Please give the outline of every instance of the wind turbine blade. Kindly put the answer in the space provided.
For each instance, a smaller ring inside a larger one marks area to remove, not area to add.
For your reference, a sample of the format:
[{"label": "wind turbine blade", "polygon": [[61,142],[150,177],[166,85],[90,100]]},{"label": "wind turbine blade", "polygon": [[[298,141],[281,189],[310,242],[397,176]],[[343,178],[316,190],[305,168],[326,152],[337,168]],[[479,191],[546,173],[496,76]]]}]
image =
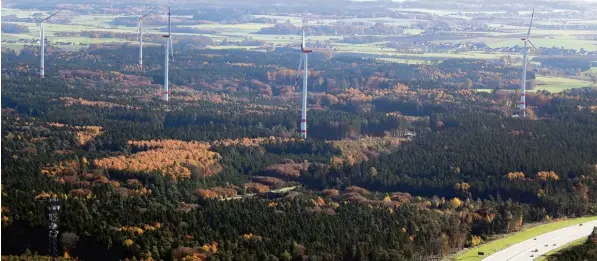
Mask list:
[{"label": "wind turbine blade", "polygon": [[526,41],[531,44],[532,48],[535,50],[537,50],[536,46],[529,40]]},{"label": "wind turbine blade", "polygon": [[302,50],[306,48],[305,39],[305,29],[303,25],[302,32],[301,48],[301,50]]},{"label": "wind turbine blade", "polygon": [[131,11],[128,11],[130,14],[138,18],[140,18],[139,15],[136,14]]},{"label": "wind turbine blade", "polygon": [[169,37],[171,33],[171,14],[170,7],[168,7],[168,33]]},{"label": "wind turbine blade", "polygon": [[533,9],[531,18],[527,34],[526,39],[529,39],[532,25],[533,20],[534,16],[534,9]]},{"label": "wind turbine blade", "polygon": [[174,57],[173,46],[171,28],[171,14],[170,1],[168,1],[168,41],[168,47],[170,51],[170,56],[171,56],[173,61],[174,61]]},{"label": "wind turbine blade", "polygon": [[297,72],[296,79],[296,83],[294,83],[298,85],[298,81],[301,69],[302,69],[302,67],[304,59],[304,56],[301,52],[301,54],[298,67]]},{"label": "wind turbine blade", "polygon": [[173,45],[171,35],[168,39],[170,48],[171,58],[172,56],[172,61],[174,61],[174,56]]},{"label": "wind turbine blade", "polygon": [[152,9],[148,12],[139,18],[142,19],[144,18],[150,14],[155,10],[157,9],[155,8]]},{"label": "wind turbine blade", "polygon": [[45,21],[54,16],[63,10],[65,9],[63,8],[58,11],[54,13],[42,20],[42,22]]}]

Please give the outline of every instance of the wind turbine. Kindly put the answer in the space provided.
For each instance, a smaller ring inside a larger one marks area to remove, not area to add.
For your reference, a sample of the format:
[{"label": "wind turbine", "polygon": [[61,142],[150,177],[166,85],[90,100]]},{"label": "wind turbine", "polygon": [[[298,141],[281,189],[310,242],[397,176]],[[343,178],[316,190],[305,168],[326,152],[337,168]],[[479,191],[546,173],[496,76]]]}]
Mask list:
[{"label": "wind turbine", "polygon": [[526,90],[526,85],[527,63],[527,58],[528,48],[527,43],[530,43],[532,47],[536,49],[535,45],[530,41],[530,35],[534,13],[534,9],[533,9],[529,26],[526,38],[522,38],[520,39],[524,42],[523,53],[523,66],[521,84],[521,95],[520,108],[521,114],[523,118],[526,117],[526,100],[525,96]]},{"label": "wind turbine", "polygon": [[54,13],[42,20],[41,20],[39,24],[40,28],[40,78],[44,78],[45,76],[45,71],[44,67],[45,59],[45,44],[44,25],[48,19],[54,16],[63,10],[64,9],[60,9],[60,10]]},{"label": "wind turbine", "polygon": [[145,14],[141,16],[139,16],[133,13],[139,20],[138,23],[138,28],[139,46],[139,65],[142,66],[143,64],[143,19],[155,10],[155,7]]},{"label": "wind turbine", "polygon": [[169,81],[168,74],[169,70],[168,65],[169,67],[169,60],[170,52],[172,52],[172,57],[173,55],[173,51],[171,35],[171,20],[170,15],[171,17],[170,6],[170,2],[168,2],[168,31],[166,35],[163,35],[164,38],[166,38],[165,53],[164,77],[163,96],[164,101],[168,102],[169,100],[169,85],[168,87]]},{"label": "wind turbine", "polygon": [[303,82],[302,95],[302,103],[300,133],[301,131],[300,137],[306,139],[307,137],[307,96],[308,92],[307,91],[308,69],[308,54],[312,52],[312,50],[306,49],[305,28],[303,25],[302,31],[301,54],[298,67],[296,79],[297,85],[301,68],[304,64]]}]

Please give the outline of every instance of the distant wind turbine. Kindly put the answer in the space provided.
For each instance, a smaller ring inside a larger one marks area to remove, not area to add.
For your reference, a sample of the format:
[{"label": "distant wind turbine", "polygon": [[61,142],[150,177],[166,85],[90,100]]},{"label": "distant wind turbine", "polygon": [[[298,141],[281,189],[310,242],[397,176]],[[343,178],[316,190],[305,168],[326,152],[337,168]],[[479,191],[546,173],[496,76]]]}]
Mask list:
[{"label": "distant wind turbine", "polygon": [[302,91],[302,100],[301,121],[300,125],[301,129],[301,135],[300,133],[301,138],[307,138],[307,98],[308,92],[307,88],[308,72],[308,54],[312,52],[312,50],[306,49],[305,29],[303,25],[302,34],[301,51],[301,55],[298,67],[296,81],[298,85],[299,76],[301,68],[304,62],[303,86]]},{"label": "distant wind turbine", "polygon": [[521,84],[521,95],[520,108],[521,114],[523,118],[526,117],[526,100],[525,96],[526,92],[526,84],[527,64],[527,60],[528,48],[527,43],[531,44],[532,47],[536,49],[535,45],[530,41],[530,35],[534,14],[534,9],[533,9],[529,26],[526,38],[522,38],[520,39],[524,42],[523,53],[523,62],[522,60],[523,66]]},{"label": "distant wind turbine", "polygon": [[40,78],[44,78],[45,76],[45,70],[44,66],[45,60],[45,36],[44,25],[48,19],[54,16],[63,10],[64,9],[60,9],[60,10],[54,13],[42,20],[41,20],[39,25],[40,27]]},{"label": "distant wind turbine", "polygon": [[138,21],[138,27],[139,47],[139,65],[142,66],[143,64],[143,21],[145,17],[152,13],[155,9],[155,8],[145,14],[141,16],[139,16],[133,13],[139,20]]},{"label": "distant wind turbine", "polygon": [[171,20],[170,3],[168,3],[168,31],[166,35],[163,35],[164,38],[166,38],[165,53],[164,80],[163,93],[163,97],[164,101],[168,102],[169,100],[169,85],[168,87],[169,81],[168,73],[169,71],[169,60],[170,52],[172,52],[172,57],[173,55],[173,51],[171,35]]}]

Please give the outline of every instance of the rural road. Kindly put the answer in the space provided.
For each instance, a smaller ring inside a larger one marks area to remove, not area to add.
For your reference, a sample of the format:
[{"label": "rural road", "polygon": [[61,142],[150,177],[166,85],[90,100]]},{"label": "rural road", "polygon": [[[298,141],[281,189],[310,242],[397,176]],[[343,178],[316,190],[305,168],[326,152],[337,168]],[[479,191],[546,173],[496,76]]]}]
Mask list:
[{"label": "rural road", "polygon": [[[237,195],[239,196],[228,197],[220,199],[222,201],[231,200],[235,200],[252,197],[256,195],[256,193],[249,193],[251,194]],[[296,189],[298,187],[296,186],[292,186],[290,187],[286,187],[274,190],[272,190],[264,192],[265,193],[283,193],[291,191]]]},{"label": "rural road", "polygon": [[[587,237],[591,234],[593,227],[597,227],[597,220],[583,223],[582,226],[576,225],[567,227],[543,234],[536,237],[536,240],[532,238],[511,246],[485,258],[481,261],[531,261],[546,253],[559,247],[583,237]],[[532,251],[537,250],[537,253]]]}]

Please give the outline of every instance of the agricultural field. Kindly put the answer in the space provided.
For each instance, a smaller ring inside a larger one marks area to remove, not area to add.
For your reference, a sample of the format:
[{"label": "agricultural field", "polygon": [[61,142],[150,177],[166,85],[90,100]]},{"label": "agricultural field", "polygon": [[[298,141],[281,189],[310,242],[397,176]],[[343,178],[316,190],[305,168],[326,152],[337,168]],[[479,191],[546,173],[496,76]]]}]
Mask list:
[{"label": "agricultural field", "polygon": [[[527,90],[528,92],[547,91],[551,93],[558,93],[566,90],[575,88],[590,87],[595,85],[591,82],[570,78],[564,77],[542,76],[537,76],[537,86],[531,90]],[[483,92],[493,92],[493,89],[476,89],[476,91]]]},{"label": "agricultural field", "polygon": [[594,85],[591,82],[578,80],[570,78],[560,77],[549,77],[537,76],[537,81],[538,85],[533,91],[545,90],[554,93],[560,92],[566,89],[578,88],[585,87],[589,87]]}]

